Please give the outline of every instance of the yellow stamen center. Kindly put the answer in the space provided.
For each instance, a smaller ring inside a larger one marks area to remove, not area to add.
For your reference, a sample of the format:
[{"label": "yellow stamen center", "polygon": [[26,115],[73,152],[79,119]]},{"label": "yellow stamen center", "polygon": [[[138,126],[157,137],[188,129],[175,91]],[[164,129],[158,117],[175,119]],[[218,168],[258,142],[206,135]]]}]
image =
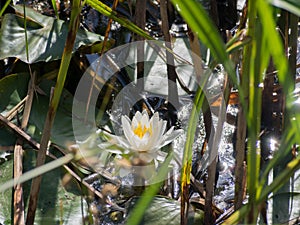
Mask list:
[{"label": "yellow stamen center", "polygon": [[138,136],[139,138],[143,138],[144,135],[148,132],[150,135],[151,137],[152,133],[152,127],[150,126],[151,127],[146,127],[144,124],[143,128],[140,122],[139,122],[137,127],[133,130],[134,134]]}]

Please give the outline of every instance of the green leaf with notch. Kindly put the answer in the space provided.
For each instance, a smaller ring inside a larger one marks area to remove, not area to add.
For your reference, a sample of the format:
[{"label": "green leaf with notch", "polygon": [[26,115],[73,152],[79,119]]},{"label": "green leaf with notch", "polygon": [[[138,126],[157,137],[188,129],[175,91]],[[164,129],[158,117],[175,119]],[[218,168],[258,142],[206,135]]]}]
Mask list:
[{"label": "green leaf with notch", "polygon": [[[15,6],[16,14],[7,14],[3,17],[0,32],[0,60],[9,57],[16,57],[25,62],[29,63],[33,63],[41,61],[48,61],[60,59],[62,55],[68,31],[68,24],[64,21],[53,18],[54,17],[45,16],[29,8],[26,8],[26,30],[28,39],[29,59],[27,61],[26,52],[26,47],[24,23],[23,6]],[[78,30],[76,39],[73,51],[74,51],[87,45],[90,46],[94,44],[102,44],[103,37],[99,35],[83,30]],[[113,40],[109,40],[105,48],[109,48],[114,44]]]}]

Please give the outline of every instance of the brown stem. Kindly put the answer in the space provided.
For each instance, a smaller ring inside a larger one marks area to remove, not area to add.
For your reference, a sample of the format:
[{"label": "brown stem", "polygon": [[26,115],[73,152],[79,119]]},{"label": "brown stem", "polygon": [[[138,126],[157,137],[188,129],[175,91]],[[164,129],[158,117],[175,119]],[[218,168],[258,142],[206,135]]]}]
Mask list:
[{"label": "brown stem", "polygon": [[242,205],[243,201],[243,194],[244,186],[243,188],[244,180],[244,170],[245,150],[246,129],[246,126],[247,128],[246,121],[242,107],[240,105],[239,109],[237,126],[236,137],[236,147],[235,145],[236,153],[236,157],[235,178],[235,210],[239,209]]},{"label": "brown stem", "polygon": [[215,224],[216,217],[215,216],[213,212],[213,206],[212,202],[214,194],[214,192],[215,176],[216,172],[217,156],[211,163],[208,167],[208,178],[206,182],[206,194],[205,198],[204,217],[204,224],[207,225]]},{"label": "brown stem", "polygon": [[[137,60],[138,58],[137,67],[137,86],[140,91],[144,90],[144,80],[142,79],[144,76],[144,44],[142,43],[137,49]],[[140,28],[144,30],[145,29],[146,21],[146,5],[147,1],[145,0],[136,1],[135,17],[136,25],[140,27]],[[143,41],[144,39],[145,38],[141,36],[137,36],[136,39],[138,41]]]},{"label": "brown stem", "polygon": [[1,114],[0,115],[0,124],[1,124],[5,126],[15,133],[18,137],[25,141],[29,144],[35,149],[39,149],[40,147],[39,143],[32,139],[30,135],[29,135],[20,128],[13,123],[11,122],[7,119]]},{"label": "brown stem", "polygon": [[[178,95],[178,91],[176,82],[177,78],[177,74],[175,69],[174,56],[170,51],[166,50],[167,63],[168,83],[168,94],[169,102],[176,106],[180,105],[179,104]],[[162,24],[162,29],[167,49],[171,49],[172,51],[171,41],[171,37],[169,31],[168,10],[167,6],[169,1],[167,0],[161,0],[160,3],[160,9]]]},{"label": "brown stem", "polygon": [[[24,212],[23,189],[21,184],[17,184],[14,188],[14,224],[18,224],[21,225],[25,224],[24,213]],[[34,89],[36,73],[34,72],[30,81],[29,80],[28,90],[22,121],[21,125],[21,129],[26,129],[29,119],[32,104],[34,95]],[[15,146],[14,153],[14,177],[15,179],[21,176],[23,171],[23,163],[22,165],[23,154],[22,139],[18,138]]]}]

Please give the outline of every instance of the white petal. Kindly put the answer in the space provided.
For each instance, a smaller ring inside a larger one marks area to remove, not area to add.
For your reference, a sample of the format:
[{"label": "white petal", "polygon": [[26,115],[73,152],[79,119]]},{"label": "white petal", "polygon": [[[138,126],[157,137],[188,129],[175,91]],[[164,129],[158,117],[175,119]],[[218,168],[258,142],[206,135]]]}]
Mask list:
[{"label": "white petal", "polygon": [[137,117],[133,117],[131,125],[131,129],[134,130],[136,128],[137,128],[139,122],[140,121],[135,118]]},{"label": "white petal", "polygon": [[125,139],[121,137],[117,136],[115,136],[114,139],[114,143],[120,146],[121,147],[126,148],[124,149],[128,149],[130,147],[130,143]]},{"label": "white petal", "polygon": [[99,143],[98,147],[103,150],[104,148],[104,150],[110,147],[112,144],[108,142],[104,142],[100,144]]},{"label": "white petal", "polygon": [[138,151],[141,152],[150,151],[153,147],[154,144],[155,146],[155,143],[151,142],[151,135],[150,137],[149,133],[146,133],[142,139],[139,139],[139,146]]},{"label": "white petal", "polygon": [[150,119],[152,119],[151,123],[152,121],[153,130],[157,131],[161,129],[163,122],[164,121],[160,119],[158,115],[158,113],[155,113],[153,117]]},{"label": "white petal", "polygon": [[147,110],[144,109],[142,112],[142,115],[147,115],[149,117]]},{"label": "white petal", "polygon": [[170,143],[183,132],[182,131],[181,129],[177,130],[173,130],[174,128],[172,127],[163,137],[163,139],[160,145],[160,147],[162,147]]},{"label": "white petal", "polygon": [[143,129],[144,126],[149,127],[149,118],[148,114],[144,114],[144,112],[140,122]]},{"label": "white petal", "polygon": [[121,120],[122,120],[123,131],[126,138],[131,145],[133,144],[132,140],[132,136],[134,136],[134,134],[131,128],[130,124],[129,120],[130,121],[128,117],[126,116],[122,116]]},{"label": "white petal", "polygon": [[145,146],[145,149],[148,149],[148,151],[155,152],[158,148],[159,145],[162,140],[162,136],[164,132],[166,125],[166,121],[159,119],[159,116],[157,112],[156,112],[151,119],[152,127],[152,134],[149,138],[149,140],[147,146]]},{"label": "white petal", "polygon": [[159,120],[159,121],[156,128],[157,130],[156,132],[158,133],[158,137],[161,138],[165,131],[166,130],[167,122],[163,120]]},{"label": "white petal", "polygon": [[156,136],[160,134],[159,133],[154,131],[152,131],[152,135],[151,135],[147,132],[142,139],[143,143],[143,145],[141,146],[143,146],[141,150],[144,151],[152,151],[155,147],[157,145]]},{"label": "white petal", "polygon": [[159,116],[157,112],[155,113],[154,114],[151,118],[149,123],[152,127],[153,130],[154,128],[155,126],[157,130],[157,126],[159,125],[159,119],[160,121]]},{"label": "white petal", "polygon": [[142,143],[142,138],[141,140],[138,136],[134,135],[131,137],[132,145],[133,150],[139,151],[139,149],[140,149],[143,142]]},{"label": "white petal", "polygon": [[140,121],[142,117],[142,113],[138,111],[137,111],[133,118],[134,118],[138,121]]},{"label": "white petal", "polygon": [[156,141],[155,139],[157,145],[160,145],[163,140],[163,135],[166,129],[167,123],[167,122],[168,121],[162,120],[159,121],[160,125],[160,130],[155,131],[159,133],[158,134]]}]

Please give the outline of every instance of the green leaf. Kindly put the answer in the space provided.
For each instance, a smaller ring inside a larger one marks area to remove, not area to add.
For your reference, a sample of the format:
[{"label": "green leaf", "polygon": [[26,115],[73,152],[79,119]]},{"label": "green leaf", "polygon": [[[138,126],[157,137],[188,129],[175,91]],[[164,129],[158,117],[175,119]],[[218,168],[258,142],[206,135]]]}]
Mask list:
[{"label": "green leaf", "polygon": [[[20,73],[18,74],[10,75],[0,80],[0,111],[4,116],[14,107],[25,97],[27,93],[27,89],[29,78],[29,74],[25,73]],[[55,143],[61,146],[65,146],[69,143],[74,141],[73,129],[72,124],[72,110],[73,98],[71,94],[64,89],[62,95],[62,99],[60,103],[52,131],[51,140]],[[35,132],[42,132],[44,126],[45,118],[48,110],[49,104],[49,96],[52,88],[56,84],[52,81],[44,80],[39,84],[39,88],[47,95],[35,95],[36,97],[33,103],[30,118],[30,123],[35,126],[38,130]],[[0,131],[1,138],[0,145],[5,146],[10,145],[14,145],[15,141],[14,134],[2,128]],[[40,137],[36,136],[34,137],[38,140]]]},{"label": "green leaf", "polygon": [[[74,137],[72,123],[72,110],[73,98],[71,94],[67,90],[63,89],[61,99],[56,115],[52,129],[51,134],[51,141],[61,146],[67,146],[70,142],[74,142]],[[42,132],[44,127],[45,119],[48,109],[49,105],[51,89],[55,84],[54,82],[47,80],[43,80],[39,86],[47,95],[38,95],[34,100],[32,107],[30,118],[30,123],[34,124],[39,131]]]},{"label": "green leaf", "polygon": [[29,78],[29,74],[25,73],[18,73],[20,74],[15,74],[7,76],[0,80],[0,113],[2,113],[6,117],[6,113],[19,103],[26,95],[27,93],[27,89]]},{"label": "green leaf", "polygon": [[300,1],[298,0],[268,0],[269,3],[275,6],[286,10],[300,17]]},{"label": "green leaf", "polygon": [[[26,29],[28,40],[29,60],[27,60],[26,53],[26,47],[24,23],[23,8],[22,6],[15,6],[15,9],[18,15],[12,14],[6,14],[3,18],[0,33],[0,60],[9,57],[16,57],[27,63],[34,63],[40,61],[48,61],[60,59],[62,55],[68,31],[68,24],[64,21],[43,15],[29,8],[26,8]],[[73,51],[77,50],[77,49],[86,45],[91,45],[95,43],[99,44],[104,39],[99,35],[89,32],[80,29],[77,34]],[[109,41],[109,47],[113,41]]]},{"label": "green leaf", "polygon": [[[4,220],[9,221],[10,221],[11,215],[12,189],[9,189],[0,194],[0,209],[1,207],[0,216],[0,222],[1,224]],[[11,179],[13,172],[13,161],[11,160],[5,162],[0,164],[0,172],[1,170],[0,182],[1,184],[10,179]]]},{"label": "green leaf", "polygon": [[[66,174],[61,168],[56,168],[43,175],[43,182],[41,186],[41,193],[39,197],[39,201],[35,224],[41,224],[45,225],[49,224],[80,224],[82,221],[82,209],[85,210],[82,206],[82,197],[79,195],[80,191],[74,182],[63,187],[61,178]],[[5,224],[11,224],[11,205],[12,189],[8,189],[0,194],[0,223]],[[0,165],[1,176],[0,177],[0,183],[2,184],[8,181],[12,178],[13,170],[13,160],[9,160]],[[34,165],[25,165],[29,163],[32,163],[33,151],[28,149],[25,154],[25,163],[24,168],[27,169]],[[25,206],[25,208],[27,203],[30,185],[30,182],[23,183]],[[83,207],[87,207],[84,203]]]},{"label": "green leaf", "polygon": [[[27,89],[29,78],[29,74],[25,73],[18,73],[20,74],[16,74],[10,75],[5,77],[0,80],[0,113],[5,116],[7,116],[9,111],[13,109],[26,95],[27,93]],[[15,135],[11,132],[1,127],[0,130],[0,146],[7,146],[14,145],[16,139]]]},{"label": "green leaf", "polygon": [[[155,196],[152,201],[152,202],[147,209],[144,214],[142,222],[138,223],[141,225],[151,225],[155,224],[158,225],[163,225],[167,224],[170,225],[176,225],[180,224],[180,204],[177,200],[170,199],[163,197]],[[189,216],[189,219],[188,224],[199,224],[199,225],[203,224],[203,215],[204,215],[202,211],[195,211],[195,213],[192,209]],[[131,204],[134,204],[138,199],[136,198],[131,201]]]}]

